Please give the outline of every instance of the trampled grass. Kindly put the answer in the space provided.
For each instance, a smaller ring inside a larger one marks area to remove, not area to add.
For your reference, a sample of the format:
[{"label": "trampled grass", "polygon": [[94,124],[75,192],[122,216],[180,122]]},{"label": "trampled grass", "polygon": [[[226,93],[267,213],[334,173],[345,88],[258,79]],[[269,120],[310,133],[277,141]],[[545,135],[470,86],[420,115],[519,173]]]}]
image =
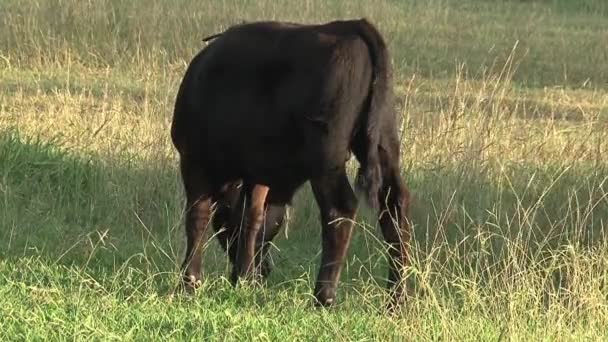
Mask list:
[{"label": "trampled grass", "polygon": [[[605,339],[608,320],[607,167],[608,86],[608,6],[601,0],[569,1],[305,1],[300,2],[248,1],[104,1],[40,0],[24,2],[9,0],[0,4],[0,334],[3,340],[44,339],[121,339],[392,340]],[[298,193],[287,230],[277,238],[273,258],[276,268],[265,286],[232,288],[225,279],[230,270],[215,241],[209,241],[204,267],[206,279],[202,290],[194,298],[173,295],[184,248],[181,185],[168,128],[177,85],[191,56],[202,47],[201,38],[242,20],[275,19],[315,22],[362,16],[372,18],[385,34],[393,56],[403,147],[403,174],[413,194],[412,215],[414,226],[407,306],[394,318],[382,313],[386,262],[372,214],[363,207],[338,293],[339,306],[329,310],[313,309],[310,295],[320,257],[319,215],[307,185]]]}]

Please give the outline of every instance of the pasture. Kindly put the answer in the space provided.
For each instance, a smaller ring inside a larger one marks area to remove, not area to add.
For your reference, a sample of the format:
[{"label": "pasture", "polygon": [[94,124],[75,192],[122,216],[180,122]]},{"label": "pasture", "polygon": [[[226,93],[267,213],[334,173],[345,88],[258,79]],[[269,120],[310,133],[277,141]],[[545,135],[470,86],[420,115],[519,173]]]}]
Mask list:
[{"label": "pasture", "polygon": [[[602,0],[459,1],[437,0],[322,1],[175,0],[95,1],[59,0],[4,1],[0,2],[0,339],[5,340],[149,340],[217,339],[226,340],[528,340],[602,340],[608,338],[608,156],[608,5]],[[205,45],[200,39],[244,20],[272,19],[305,22],[364,17],[376,24],[387,41],[392,57],[403,154],[403,175],[412,194],[411,217],[413,225],[411,265],[407,268],[409,295],[405,306],[394,317],[382,313],[387,262],[377,225],[363,201],[338,291],[337,306],[327,310],[312,307],[312,288],[321,254],[319,214],[308,184],[297,194],[286,229],[277,237],[273,255],[274,271],[263,286],[230,287],[228,260],[213,238],[205,248],[203,289],[191,297],[173,295],[184,251],[183,194],[176,153],[170,142],[169,128],[177,87],[192,56]]]}]

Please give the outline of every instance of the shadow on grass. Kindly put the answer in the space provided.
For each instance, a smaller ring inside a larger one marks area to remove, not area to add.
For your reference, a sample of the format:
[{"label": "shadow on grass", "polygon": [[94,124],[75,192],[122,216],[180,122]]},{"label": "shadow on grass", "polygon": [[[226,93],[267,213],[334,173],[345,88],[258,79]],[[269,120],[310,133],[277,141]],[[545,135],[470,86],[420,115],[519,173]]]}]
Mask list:
[{"label": "shadow on grass", "polygon": [[[72,156],[51,142],[26,141],[14,132],[2,132],[0,136],[0,225],[0,258],[5,260],[38,259],[49,265],[60,265],[70,270],[83,270],[98,282],[122,282],[147,283],[150,288],[161,293],[169,292],[183,256],[182,193],[180,180],[175,167],[168,161],[153,163],[130,160],[105,161],[83,156]],[[412,261],[418,272],[434,271],[437,277],[471,277],[489,283],[521,258],[517,267],[539,267],[546,256],[568,245],[588,249],[604,241],[604,227],[608,205],[603,188],[608,175],[607,170],[594,170],[582,166],[566,170],[515,166],[507,166],[502,176],[493,179],[483,168],[447,168],[440,171],[411,171],[406,177],[413,194],[412,217],[414,224]],[[320,257],[320,226],[316,207],[307,185],[297,196],[288,229],[277,237],[274,255],[275,269],[268,284],[276,289],[293,287],[294,281],[308,290],[314,280]],[[360,222],[356,229],[340,289],[349,293],[365,291],[352,284],[385,285],[386,262],[380,237],[371,213],[363,207]],[[229,269],[224,255],[215,242],[210,242],[203,268],[208,277],[228,276]],[[567,280],[558,275],[554,282],[561,284]],[[412,287],[417,287],[418,277],[414,277]]]},{"label": "shadow on grass", "polygon": [[[132,160],[109,162],[90,157],[70,155],[52,142],[26,141],[15,132],[1,132],[0,137],[0,181],[2,192],[3,204],[0,208],[0,258],[11,260],[38,258],[47,264],[82,270],[97,279],[110,278],[114,272],[136,273],[141,270],[139,277],[144,278],[174,272],[181,256],[181,232],[179,224],[181,217],[180,185],[173,170],[167,165],[144,166]],[[212,257],[218,257],[214,265],[221,267],[220,254],[210,253]]]},{"label": "shadow on grass", "polygon": [[[10,260],[39,269],[41,264],[62,268],[66,273],[83,272],[93,281],[112,285],[118,279],[139,284],[145,284],[161,293],[170,293],[179,277],[177,273],[182,260],[185,241],[183,231],[183,192],[176,165],[167,160],[152,162],[119,158],[109,161],[91,156],[76,156],[66,152],[54,142],[26,140],[14,131],[0,132],[0,191],[2,205],[0,209],[0,260]],[[273,275],[276,282],[299,278],[310,271],[305,264],[316,267],[315,260],[311,260],[320,247],[319,242],[298,244],[304,248],[286,247],[302,257],[283,258],[288,252],[275,257],[276,268],[282,268]],[[230,270],[225,255],[213,238],[208,242],[203,268],[207,277],[229,276]],[[287,230],[275,240],[280,245],[286,233],[292,240],[293,226],[303,224],[293,216]],[[312,206],[299,205],[301,214],[309,217]],[[310,239],[305,231],[299,231],[296,235]],[[299,267],[292,264],[302,263]]]}]

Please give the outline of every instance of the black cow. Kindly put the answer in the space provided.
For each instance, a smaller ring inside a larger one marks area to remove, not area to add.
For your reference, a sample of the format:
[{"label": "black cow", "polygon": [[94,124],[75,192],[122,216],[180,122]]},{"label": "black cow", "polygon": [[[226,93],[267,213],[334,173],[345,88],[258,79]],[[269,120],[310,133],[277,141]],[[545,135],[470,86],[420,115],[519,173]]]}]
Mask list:
[{"label": "black cow", "polygon": [[[407,243],[410,234],[407,219],[409,194],[400,176],[400,149],[392,98],[392,85],[389,54],[381,34],[365,18],[315,25],[275,22],[258,22],[236,25],[217,35],[189,64],[177,94],[171,131],[172,140],[179,153],[181,172],[187,199],[186,217],[187,249],[183,266],[185,286],[192,288],[199,284],[202,247],[215,202],[217,206],[215,225],[220,241],[230,254],[233,265],[233,281],[258,273],[254,260],[264,264],[264,257],[256,258],[256,252],[263,252],[281,225],[286,208],[295,192],[309,180],[322,217],[322,259],[314,293],[318,304],[329,305],[335,301],[337,285],[351,238],[358,202],[348,180],[345,165],[352,152],[360,164],[356,179],[356,188],[364,193],[369,205],[378,210],[382,232],[390,248],[391,262],[389,268],[388,286],[396,300],[401,297],[403,286],[400,270],[407,261]],[[261,266],[261,272],[268,272],[267,267]],[[237,243],[229,246],[232,237]],[[264,219],[272,221],[266,227]]]}]

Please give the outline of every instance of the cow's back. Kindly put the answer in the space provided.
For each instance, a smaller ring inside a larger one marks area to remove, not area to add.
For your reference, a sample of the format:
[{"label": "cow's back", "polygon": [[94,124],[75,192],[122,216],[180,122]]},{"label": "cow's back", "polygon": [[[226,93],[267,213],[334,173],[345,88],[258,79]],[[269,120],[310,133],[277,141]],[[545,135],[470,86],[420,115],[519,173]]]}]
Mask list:
[{"label": "cow's back", "polygon": [[[352,113],[359,111],[365,99],[371,74],[368,58],[364,43],[346,29],[338,30],[326,25],[322,26],[270,23],[255,23],[238,26],[228,30],[208,46],[196,63],[187,82],[191,85],[181,100],[188,105],[180,112],[183,131],[196,146],[207,165],[218,165],[217,173],[227,177],[262,177],[265,182],[283,177],[286,172],[293,174],[310,174],[316,166],[333,156],[321,156],[330,153],[343,155],[347,153],[349,136],[355,123],[355,117],[335,118],[320,116],[337,96],[351,95],[356,101],[350,105]],[[335,151],[325,152],[327,139],[332,140],[332,135],[338,135],[333,144]],[[349,84],[344,79],[361,81]]]}]

